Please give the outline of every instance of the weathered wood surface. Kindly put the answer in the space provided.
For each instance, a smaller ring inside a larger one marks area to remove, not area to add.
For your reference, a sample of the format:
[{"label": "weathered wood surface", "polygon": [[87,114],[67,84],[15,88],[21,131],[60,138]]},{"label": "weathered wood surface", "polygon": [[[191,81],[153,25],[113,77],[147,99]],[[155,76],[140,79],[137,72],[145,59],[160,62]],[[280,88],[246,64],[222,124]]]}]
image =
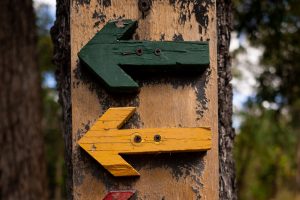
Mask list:
[{"label": "weathered wood surface", "polygon": [[210,128],[202,128],[198,127],[192,128],[159,128],[137,129],[125,129],[117,130],[133,113],[136,107],[121,107],[119,108],[109,108],[96,122],[78,142],[78,144],[114,176],[139,176],[140,174],[118,154],[134,154],[159,153],[192,152],[209,150],[211,147],[211,133]]},{"label": "weathered wood surface", "polygon": [[[232,28],[232,2],[229,0],[218,0],[216,3],[218,38],[217,37],[218,61],[218,93],[219,139],[219,160],[220,166],[219,175],[219,195],[220,199],[236,199],[237,193],[234,164],[232,155],[232,151],[234,136],[234,131],[232,127],[232,87],[230,82],[231,78],[231,64],[229,51],[230,35]],[[57,66],[56,77],[58,82],[59,100],[63,108],[63,113],[64,137],[66,153],[65,162],[66,160],[67,177],[66,181],[67,185],[67,191],[68,199],[73,199],[74,195],[73,190],[73,177],[72,146],[71,101],[71,93],[70,44],[70,0],[58,0],[57,2],[56,19],[55,24],[51,30],[51,34],[54,44],[54,61]],[[185,0],[174,0],[174,3],[186,3]],[[202,10],[198,9],[194,13],[198,13]],[[97,16],[102,19],[102,14]],[[108,5],[110,4],[105,2],[104,5]],[[181,37],[177,35],[175,39]]]},{"label": "weathered wood surface", "polygon": [[[125,189],[137,189],[136,199],[218,199],[219,194],[218,137],[217,59],[216,44],[217,40],[216,33],[216,22],[215,3],[206,0],[198,1],[152,1],[151,10],[143,14],[138,9],[137,0],[113,1],[78,1],[72,1],[71,8],[71,63],[72,77],[71,81],[72,91],[72,133],[73,145],[72,149],[73,179],[73,199],[102,199],[108,190]],[[169,40],[210,41],[210,66],[203,74],[183,75],[157,75],[153,77],[135,77],[141,87],[140,93],[136,95],[114,95],[106,93],[101,83],[97,82],[93,76],[83,70],[78,63],[77,53],[109,19],[115,19],[119,17],[137,19],[140,25],[135,35],[135,39],[152,40]],[[101,167],[83,151],[76,142],[84,135],[89,128],[104,111],[111,106],[137,106],[137,113],[129,121],[127,126],[131,128],[170,127],[190,127],[209,126],[212,130],[212,149],[205,153],[184,153],[180,155],[166,154],[139,156],[132,155],[125,158],[142,174],[140,178],[115,179]]]},{"label": "weathered wood surface", "polygon": [[187,72],[191,73],[195,72],[202,73],[209,64],[209,51],[208,42],[192,41],[153,41],[131,40],[124,40],[132,37],[138,25],[137,21],[128,19],[120,19],[107,22],[104,26],[80,51],[78,55],[82,63],[92,71],[99,76],[99,77],[108,88],[108,90],[118,92],[133,92],[138,91],[139,87],[137,83],[125,71],[130,70],[139,73],[143,72],[150,76],[149,72],[153,72],[160,73],[164,71],[175,72]]}]

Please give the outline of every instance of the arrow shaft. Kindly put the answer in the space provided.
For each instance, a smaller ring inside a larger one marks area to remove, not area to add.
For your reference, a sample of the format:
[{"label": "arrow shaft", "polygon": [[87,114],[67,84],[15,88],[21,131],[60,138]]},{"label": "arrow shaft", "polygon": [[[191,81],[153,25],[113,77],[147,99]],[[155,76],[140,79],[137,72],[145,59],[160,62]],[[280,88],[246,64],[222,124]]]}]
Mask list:
[{"label": "arrow shaft", "polygon": [[[201,65],[209,65],[208,42],[165,42],[139,41],[140,42],[132,41],[120,41],[112,47],[113,49],[114,58],[117,60],[119,65],[142,66],[156,66],[159,68],[170,66],[172,66],[175,70],[177,65],[186,65],[186,69],[193,67],[190,65],[197,65],[193,68],[196,69],[202,70]],[[136,55],[138,50],[140,50],[140,55]],[[126,54],[127,51],[130,54]]]},{"label": "arrow shaft", "polygon": [[[90,45],[89,57],[96,58],[104,60],[111,59],[107,63],[111,62],[110,66],[111,65],[116,64],[121,65],[140,66],[156,66],[161,69],[164,66],[173,66],[174,68],[178,65],[185,65],[185,68],[188,69],[192,67],[191,65],[195,65],[193,69],[197,69],[202,70],[202,67],[199,65],[209,65],[209,60],[208,47],[208,43],[204,42],[171,42],[131,41],[121,41],[111,44],[100,44]],[[137,55],[137,51],[140,51],[140,55]]]},{"label": "arrow shaft", "polygon": [[[120,130],[114,129],[106,130],[102,129],[98,130],[90,130],[88,135],[80,140],[80,145],[86,149],[86,150],[94,152],[98,151],[115,152],[126,154],[144,153],[159,152],[168,152],[191,151],[208,150],[211,146],[211,133],[209,129],[203,128],[156,128],[152,129],[128,129]],[[140,141],[135,141],[136,137],[140,137]],[[160,137],[159,140],[155,140],[155,137]]]}]

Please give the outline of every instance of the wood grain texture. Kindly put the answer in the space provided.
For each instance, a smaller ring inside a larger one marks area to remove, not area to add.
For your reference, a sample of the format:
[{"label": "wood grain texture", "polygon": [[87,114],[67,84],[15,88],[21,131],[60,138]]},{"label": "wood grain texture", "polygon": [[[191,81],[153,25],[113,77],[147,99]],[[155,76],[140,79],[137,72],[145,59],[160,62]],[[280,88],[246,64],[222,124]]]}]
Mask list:
[{"label": "wood grain texture", "polygon": [[[216,22],[215,3],[206,0],[192,1],[167,1],[153,0],[150,11],[143,14],[138,9],[137,1],[133,0],[116,1],[92,0],[90,1],[73,1],[71,5],[71,45],[72,95],[72,122],[73,154],[72,158],[73,168],[73,193],[74,199],[102,199],[109,190],[124,189],[137,189],[135,199],[218,199],[219,194],[218,137],[218,112],[217,81]],[[133,75],[141,87],[140,93],[136,95],[114,95],[106,92],[101,83],[95,81],[95,77],[84,71],[78,63],[77,53],[103,26],[110,19],[115,19],[119,17],[138,20],[140,25],[134,38],[142,40],[167,40],[210,41],[210,67],[202,74],[196,74],[188,75],[184,74],[176,75],[160,74],[150,77],[140,75]],[[110,106],[137,106],[137,112],[128,122],[126,126],[130,128],[192,127],[209,126],[212,131],[212,149],[205,153],[184,153],[180,155],[168,154],[151,155],[142,157],[134,155],[125,157],[141,174],[141,178],[119,179],[114,178],[83,152],[76,143],[86,132],[91,124]]]},{"label": "wood grain texture", "polygon": [[117,129],[121,128],[128,119],[132,116],[136,109],[135,107],[119,107],[117,108],[109,108],[93,125],[90,130],[91,131],[95,131],[105,129],[103,130],[113,129]]},{"label": "wood grain texture", "polygon": [[124,129],[118,130],[131,115],[135,109],[134,107],[121,107],[117,108],[109,108],[77,143],[89,154],[114,176],[139,176],[140,174],[118,154],[134,154],[157,153],[166,153],[202,151],[209,150],[211,147],[211,133],[210,128],[159,128],[137,129]]},{"label": "wood grain texture", "polygon": [[154,72],[159,73],[163,71],[175,72],[180,73],[180,72],[199,73],[203,72],[209,64],[209,51],[208,42],[192,41],[165,41],[167,42],[157,41],[125,40],[127,38],[131,38],[135,31],[138,25],[137,21],[128,19],[120,20],[107,22],[104,26],[80,51],[78,55],[82,63],[97,75],[107,87],[108,90],[118,92],[137,92],[139,88],[138,84],[125,72],[129,70],[139,73],[144,72]]}]

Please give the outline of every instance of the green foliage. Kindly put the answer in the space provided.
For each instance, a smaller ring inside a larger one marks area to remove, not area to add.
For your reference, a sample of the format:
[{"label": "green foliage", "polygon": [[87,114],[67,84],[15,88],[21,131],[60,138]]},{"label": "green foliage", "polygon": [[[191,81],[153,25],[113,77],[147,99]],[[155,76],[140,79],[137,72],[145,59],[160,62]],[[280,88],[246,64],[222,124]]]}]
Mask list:
[{"label": "green foliage", "polygon": [[284,188],[292,188],[295,183],[294,177],[296,172],[296,166],[294,160],[296,153],[295,149],[296,141],[296,137],[289,125],[288,120],[283,116],[277,114],[277,111],[265,109],[256,105],[256,103],[249,103],[246,111],[241,114],[244,120],[240,128],[240,132],[237,137],[235,143],[235,149],[234,153],[237,166],[237,172],[239,192],[240,199],[251,199],[262,200],[274,198],[278,190]]},{"label": "green foliage", "polygon": [[[300,168],[297,165],[296,154],[300,152],[300,136],[299,134],[300,100],[300,6],[299,1],[293,0],[235,0],[235,30],[241,35],[246,35],[252,45],[265,48],[261,61],[263,68],[263,72],[258,78],[259,86],[257,95],[251,102],[246,105],[246,111],[241,114],[243,121],[240,132],[236,137],[235,156],[237,162],[239,195],[240,199],[278,199],[283,196],[287,199],[296,199],[295,194],[299,183],[296,183],[297,172]],[[260,106],[265,102],[276,105],[273,110]]]},{"label": "green foliage", "polygon": [[263,74],[259,77],[260,87],[257,99],[261,101],[267,100],[271,102],[275,102],[281,106],[281,107],[289,105],[298,100],[300,95],[300,68],[300,6],[299,1],[293,0],[278,0],[274,1],[268,0],[241,0],[236,3],[236,10],[235,14],[236,24],[236,30],[241,34],[246,34],[252,43],[254,45],[261,46],[265,48],[261,63],[265,66]]}]

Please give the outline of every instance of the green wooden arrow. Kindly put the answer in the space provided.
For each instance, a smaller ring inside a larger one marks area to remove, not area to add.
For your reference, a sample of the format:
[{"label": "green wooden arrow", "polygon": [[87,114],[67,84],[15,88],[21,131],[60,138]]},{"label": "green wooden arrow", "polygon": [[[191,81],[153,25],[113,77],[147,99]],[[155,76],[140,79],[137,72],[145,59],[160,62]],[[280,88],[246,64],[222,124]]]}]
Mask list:
[{"label": "green wooden arrow", "polygon": [[177,42],[169,41],[160,42],[156,41],[145,41],[129,40],[134,33],[137,27],[137,22],[132,20],[110,21],[83,47],[78,55],[81,61],[84,63],[102,79],[109,89],[119,92],[126,91],[134,91],[138,90],[139,86],[122,68],[124,66],[129,66],[135,70],[142,69],[155,71],[160,70],[172,70],[201,71],[209,65],[209,51],[208,42],[186,41],[181,41]]}]

